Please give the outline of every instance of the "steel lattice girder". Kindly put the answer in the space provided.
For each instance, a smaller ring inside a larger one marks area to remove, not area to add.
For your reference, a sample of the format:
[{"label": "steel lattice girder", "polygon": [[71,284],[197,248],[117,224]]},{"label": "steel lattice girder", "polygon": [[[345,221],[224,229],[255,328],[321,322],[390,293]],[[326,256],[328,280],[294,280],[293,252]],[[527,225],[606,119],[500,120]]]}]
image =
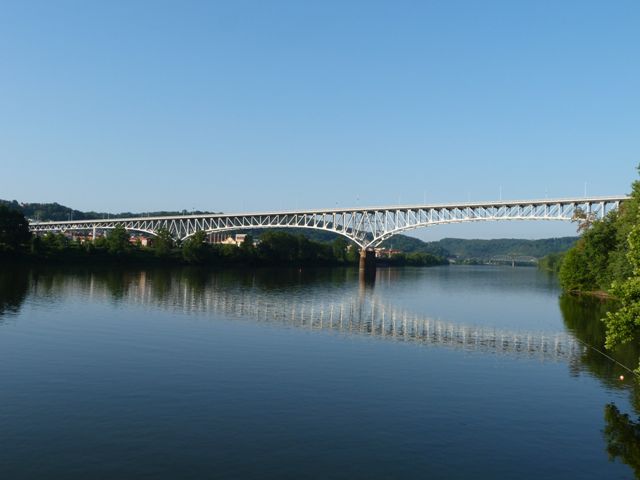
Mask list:
[{"label": "steel lattice girder", "polygon": [[112,229],[119,225],[128,230],[143,232],[155,235],[160,229],[166,229],[177,239],[185,239],[199,231],[210,233],[248,229],[271,228],[307,228],[334,232],[350,239],[363,248],[376,246],[386,239],[400,232],[434,225],[478,221],[523,220],[552,220],[571,221],[578,207],[593,218],[602,218],[610,211],[619,207],[629,197],[623,196],[566,199],[552,199],[525,201],[489,202],[437,205],[398,206],[369,208],[337,209],[239,214],[207,214],[152,217],[123,218],[49,222],[30,221],[30,229],[33,233],[75,231],[100,231]]}]

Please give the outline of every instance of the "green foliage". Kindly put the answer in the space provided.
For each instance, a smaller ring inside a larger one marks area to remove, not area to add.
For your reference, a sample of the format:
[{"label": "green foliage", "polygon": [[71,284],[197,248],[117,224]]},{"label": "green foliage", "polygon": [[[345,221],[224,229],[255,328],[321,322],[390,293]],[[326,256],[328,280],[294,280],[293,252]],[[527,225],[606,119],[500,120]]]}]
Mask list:
[{"label": "green foliage", "polygon": [[[503,255],[526,256],[541,258],[551,253],[564,252],[576,243],[577,237],[562,237],[556,238],[532,240],[518,239],[496,239],[490,240],[445,238],[436,242],[428,242],[423,252],[445,257],[450,256],[456,257],[458,261],[471,259],[480,261],[480,263],[488,261],[493,257]],[[442,255],[439,251],[447,252],[447,255]],[[394,236],[393,241],[394,248],[396,244]],[[403,250],[409,252],[409,250],[401,248]]]},{"label": "green foliage", "polygon": [[615,281],[612,286],[612,293],[620,300],[620,308],[614,312],[608,312],[604,320],[607,328],[607,337],[606,344],[607,348],[613,348],[616,344],[626,343],[634,339],[640,331],[640,223],[630,231],[628,238],[628,245],[627,258],[633,274],[622,281]]},{"label": "green foliage", "polygon": [[61,251],[68,247],[70,243],[68,238],[64,234],[60,233],[56,233],[48,232],[42,238],[42,243],[44,250],[48,252]]},{"label": "green foliage", "polygon": [[165,228],[161,228],[156,232],[156,236],[153,241],[153,250],[157,256],[162,257],[169,255],[174,247],[175,242],[173,237],[169,231]]},{"label": "green foliage", "polygon": [[353,252],[353,261],[357,263],[359,256],[357,248],[347,248],[346,242],[336,244],[338,256],[334,256],[334,245],[312,241],[302,236],[293,235],[283,232],[266,232],[256,246],[252,237],[248,234],[243,243],[238,246],[233,244],[213,245],[206,243],[206,232],[198,231],[179,246],[167,231],[160,231],[155,240],[152,248],[142,248],[138,243],[131,245],[129,233],[121,226],[112,230],[106,237],[98,236],[95,240],[72,241],[64,234],[47,233],[43,236],[34,237],[30,244],[30,252],[34,258],[52,261],[82,261],[90,257],[97,261],[112,261],[116,259],[137,262],[152,262],[156,261],[197,264],[294,265],[331,265],[342,264],[350,260]]},{"label": "green foliage", "polygon": [[360,253],[358,248],[354,245],[350,245],[347,250],[346,257],[347,264],[348,263],[353,264],[357,264],[359,261],[360,257]]},{"label": "green foliage", "polygon": [[254,244],[254,239],[251,234],[247,234],[244,240],[240,246],[240,261],[244,261],[246,263],[254,263],[256,258],[257,254]]},{"label": "green foliage", "polygon": [[262,234],[257,250],[258,257],[263,263],[272,264],[297,264],[299,265],[317,263],[324,264],[337,263],[333,253],[333,246],[329,244],[314,242],[301,235],[293,235],[279,231],[268,231]]},{"label": "green foliage", "polygon": [[104,212],[97,212],[91,211],[85,212],[77,210],[55,203],[20,203],[15,200],[11,201],[4,200],[0,200],[0,205],[4,205],[14,210],[20,211],[25,217],[42,221],[86,220],[90,219],[139,217],[148,216],[163,216],[185,214],[189,213],[196,214],[209,213],[197,210],[187,212],[187,210],[177,211],[136,212],[124,212],[115,214]]},{"label": "green foliage", "polygon": [[393,249],[402,251],[406,253],[425,253],[434,255],[445,258],[451,256],[450,252],[443,246],[442,241],[434,242],[425,242],[416,238],[403,235],[394,235],[394,236],[384,241],[380,246],[386,249]]},{"label": "green foliage", "polygon": [[258,253],[261,259],[271,262],[284,263],[291,263],[297,258],[297,239],[293,236],[283,232],[277,231],[267,231],[261,237],[261,241],[258,247]]},{"label": "green foliage", "polygon": [[252,249],[254,245],[254,239],[252,235],[250,234],[246,234],[245,238],[240,246],[243,250],[248,251]]},{"label": "green foliage", "polygon": [[431,254],[419,253],[409,253],[407,254],[403,253],[401,254],[395,254],[390,258],[386,260],[386,263],[396,266],[401,266],[405,265],[410,266],[425,266],[448,265],[448,261],[445,259]]},{"label": "green foliage", "polygon": [[567,253],[560,271],[560,279],[561,285],[565,290],[596,291],[600,290],[609,291],[615,295],[629,294],[619,285],[633,274],[633,268],[628,256],[630,247],[628,240],[629,236],[638,223],[638,217],[640,201],[640,182],[636,181],[632,185],[631,198],[622,203],[618,211],[610,212],[605,218],[600,220],[590,221],[588,227],[575,247]]},{"label": "green foliage", "polygon": [[608,312],[605,321],[607,328],[607,348],[611,348],[620,343],[625,343],[632,340],[640,327],[640,277],[633,276],[622,282],[614,282],[612,292],[620,301],[621,305],[619,309],[614,312]]},{"label": "green foliage", "polygon": [[539,260],[538,267],[539,269],[555,273],[559,273],[564,258],[566,254],[565,252],[558,252],[549,254]]},{"label": "green foliage", "polygon": [[130,237],[129,233],[126,230],[123,225],[118,225],[110,231],[106,238],[106,247],[109,253],[113,255],[122,255],[131,250]]},{"label": "green foliage", "polygon": [[595,283],[595,278],[589,266],[584,247],[584,242],[580,242],[565,254],[559,273],[560,282],[564,290],[573,292],[580,291],[592,290]]},{"label": "green foliage", "polygon": [[29,242],[31,238],[31,234],[29,231],[28,223],[23,214],[16,210],[11,209],[4,205],[0,205],[0,251],[14,251],[25,247]]},{"label": "green foliage", "polygon": [[332,244],[332,248],[333,256],[338,262],[343,263],[347,262],[347,255],[348,243],[344,237],[337,237]]},{"label": "green foliage", "polygon": [[200,263],[204,261],[208,252],[208,245],[205,244],[206,236],[205,232],[199,230],[185,241],[182,247],[183,259],[189,263]]},{"label": "green foliage", "polygon": [[617,230],[616,249],[610,255],[610,269],[611,275],[614,280],[622,280],[631,275],[633,269],[629,261],[628,256],[629,247],[628,238],[631,232],[637,224],[640,213],[640,181],[635,181],[632,185],[632,191],[629,199],[622,204],[619,211],[619,219],[617,223]]},{"label": "green foliage", "polygon": [[606,290],[610,285],[613,278],[613,273],[609,268],[609,256],[611,252],[615,251],[617,243],[617,212],[612,212],[604,218],[606,219],[592,223],[592,227],[584,233],[582,242],[589,272],[592,278],[593,285],[599,289]]}]

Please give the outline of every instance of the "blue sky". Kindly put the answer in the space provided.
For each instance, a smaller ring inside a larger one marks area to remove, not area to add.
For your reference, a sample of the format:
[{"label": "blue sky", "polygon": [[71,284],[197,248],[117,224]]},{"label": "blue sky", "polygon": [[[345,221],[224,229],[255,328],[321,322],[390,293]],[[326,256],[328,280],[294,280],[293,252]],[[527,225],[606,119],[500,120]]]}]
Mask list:
[{"label": "blue sky", "polygon": [[[535,198],[582,195],[586,181],[590,195],[627,193],[640,157],[640,1],[387,1],[128,2],[3,1],[0,17],[0,198],[24,201],[54,201],[83,210],[130,211],[198,209],[230,212],[296,208],[478,200],[502,198]],[[419,237],[540,237],[574,233],[572,224],[465,224],[420,231]]]}]

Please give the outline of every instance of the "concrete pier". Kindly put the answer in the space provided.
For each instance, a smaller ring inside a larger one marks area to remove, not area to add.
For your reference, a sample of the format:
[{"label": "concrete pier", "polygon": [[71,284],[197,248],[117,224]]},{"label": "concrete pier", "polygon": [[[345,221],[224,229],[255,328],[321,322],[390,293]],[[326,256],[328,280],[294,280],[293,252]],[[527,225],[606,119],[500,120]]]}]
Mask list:
[{"label": "concrete pier", "polygon": [[360,251],[359,270],[360,272],[364,272],[367,274],[371,273],[375,273],[376,267],[376,262],[375,251],[372,249],[363,249]]}]

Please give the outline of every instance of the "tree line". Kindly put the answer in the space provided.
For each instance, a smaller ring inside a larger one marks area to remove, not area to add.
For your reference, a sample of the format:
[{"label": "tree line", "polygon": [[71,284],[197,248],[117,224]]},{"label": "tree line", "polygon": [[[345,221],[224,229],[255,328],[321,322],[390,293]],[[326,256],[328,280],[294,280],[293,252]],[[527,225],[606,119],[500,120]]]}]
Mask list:
[{"label": "tree line", "polygon": [[0,199],[0,204],[17,211],[21,213],[28,219],[36,219],[42,221],[88,220],[91,219],[114,218],[165,216],[191,214],[200,214],[211,213],[198,210],[165,211],[143,212],[127,212],[115,213],[88,211],[81,211],[55,203],[21,203],[15,200],[12,201]]},{"label": "tree line", "polygon": [[548,268],[559,272],[559,280],[563,290],[578,294],[588,293],[611,297],[617,301],[609,304],[609,310],[603,320],[606,327],[606,347],[612,349],[619,345],[634,341],[640,337],[640,181],[636,180],[632,184],[630,198],[621,204],[618,210],[609,212],[603,219],[596,220],[588,214],[578,211],[574,219],[578,224],[578,230],[584,232],[576,244],[562,256],[548,257],[545,261]]},{"label": "tree line", "polygon": [[[92,240],[73,240],[60,233],[47,233],[42,236],[34,236],[29,232],[28,223],[23,214],[4,205],[0,205],[0,255],[7,257],[19,257],[33,260],[70,262],[89,260],[170,263],[181,263],[199,265],[222,265],[233,264],[256,265],[286,265],[291,266],[314,265],[346,265],[357,264],[359,260],[359,249],[340,236],[329,242],[313,241],[300,234],[293,234],[280,231],[264,231],[256,241],[249,233],[240,245],[230,244],[211,244],[206,241],[206,232],[199,231],[183,241],[178,241],[166,230],[159,230],[150,247],[144,247],[139,242],[132,243],[130,235],[123,226],[118,226],[107,233]],[[447,264],[445,259],[428,254],[396,254],[384,262],[390,265],[404,265],[427,266]]]}]

